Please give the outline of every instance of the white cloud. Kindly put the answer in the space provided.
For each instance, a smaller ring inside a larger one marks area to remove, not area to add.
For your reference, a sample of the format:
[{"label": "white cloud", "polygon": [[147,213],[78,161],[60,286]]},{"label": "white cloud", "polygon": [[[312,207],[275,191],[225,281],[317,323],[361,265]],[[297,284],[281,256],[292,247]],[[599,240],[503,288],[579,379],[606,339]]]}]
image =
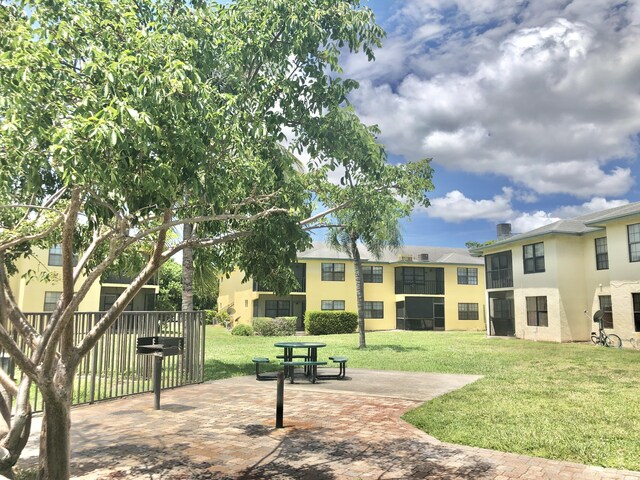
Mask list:
[{"label": "white cloud", "polygon": [[630,202],[626,200],[606,200],[605,198],[597,197],[591,198],[591,200],[580,205],[570,206],[563,206],[554,210],[554,214],[562,218],[571,218],[607,209],[622,206]]},{"label": "white cloud", "polygon": [[494,223],[511,223],[513,233],[523,233],[563,219],[572,218],[586,214],[628,204],[628,200],[610,200],[600,197],[595,197],[590,200],[579,205],[568,205],[559,207],[548,212],[541,210],[526,212],[515,210],[512,205],[512,198],[520,199],[528,193],[516,191],[508,187],[503,187],[502,194],[495,196],[491,199],[474,200],[467,197],[461,192],[457,190],[449,192],[443,197],[432,199],[430,208],[422,209],[429,217],[441,219],[449,223],[458,223],[471,220],[484,220]]},{"label": "white cloud", "polygon": [[460,0],[405,0],[395,18],[389,39],[371,68],[347,62],[347,73],[361,80],[361,89],[353,94],[352,100],[365,122],[378,124],[382,131],[381,139],[391,152],[413,159],[433,156],[433,162],[454,171],[501,175],[535,195],[565,193],[581,198],[624,195],[634,183],[632,164],[639,154],[638,136],[640,132],[640,91],[637,84],[640,64],[640,8],[637,1],[566,2],[559,0],[546,0],[539,2],[510,2]]},{"label": "white cloud", "polygon": [[523,233],[560,220],[560,218],[556,217],[549,213],[540,210],[532,213],[521,213],[510,220],[512,227],[512,232],[517,233]]},{"label": "white cloud", "polygon": [[465,221],[482,219],[494,222],[502,222],[510,218],[513,213],[510,204],[512,193],[511,189],[505,188],[502,195],[496,195],[490,200],[473,200],[466,197],[462,192],[455,190],[447,193],[445,197],[437,198],[431,200],[431,206],[426,209],[427,216],[440,218],[450,223],[457,223]]}]

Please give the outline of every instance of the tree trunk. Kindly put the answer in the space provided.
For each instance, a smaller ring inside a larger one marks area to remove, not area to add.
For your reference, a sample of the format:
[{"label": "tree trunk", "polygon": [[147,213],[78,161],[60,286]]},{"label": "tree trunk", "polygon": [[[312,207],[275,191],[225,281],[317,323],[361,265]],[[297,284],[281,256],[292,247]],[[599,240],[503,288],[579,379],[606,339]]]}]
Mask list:
[{"label": "tree trunk", "polygon": [[70,418],[71,402],[58,398],[54,395],[46,395],[40,442],[40,453],[39,480],[63,480],[70,478]]},{"label": "tree trunk", "polygon": [[39,480],[67,480],[70,476],[70,433],[71,421],[70,416],[73,391],[73,381],[75,368],[69,366],[70,370],[64,371],[66,365],[61,358],[53,377],[53,381],[40,386],[44,403],[44,413],[42,419],[42,429],[40,437]]},{"label": "tree trunk", "polygon": [[[193,255],[193,249],[189,247],[183,250],[182,273],[182,304],[181,311],[194,311],[193,298],[193,278],[194,274]],[[185,317],[184,320],[184,329],[183,333],[184,341],[184,348],[185,352],[191,351],[190,341],[192,334],[191,321]],[[183,229],[183,240],[186,241],[192,238],[193,228],[193,224],[184,224]],[[186,377],[189,378],[193,369],[190,361],[186,361],[183,365]],[[190,359],[192,355],[188,355],[182,358]]]},{"label": "tree trunk", "polygon": [[3,437],[0,446],[0,450],[2,457],[0,461],[0,474],[10,479],[14,478],[13,468],[17,462],[28,440],[30,434],[32,417],[29,396],[31,382],[29,378],[25,376],[21,382],[16,399],[15,412],[13,416],[7,423],[9,429]]},{"label": "tree trunk", "polygon": [[[193,263],[193,249],[189,247],[183,250],[182,271],[182,311],[193,311],[193,276],[194,272]],[[192,224],[184,224],[183,229],[183,240],[186,241],[192,238],[193,226]]]},{"label": "tree trunk", "polygon": [[358,312],[359,340],[359,348],[361,349],[366,348],[365,329],[364,306],[364,287],[362,271],[362,264],[356,240],[351,236],[351,243],[350,247],[354,263],[354,267],[356,287],[357,306]]}]

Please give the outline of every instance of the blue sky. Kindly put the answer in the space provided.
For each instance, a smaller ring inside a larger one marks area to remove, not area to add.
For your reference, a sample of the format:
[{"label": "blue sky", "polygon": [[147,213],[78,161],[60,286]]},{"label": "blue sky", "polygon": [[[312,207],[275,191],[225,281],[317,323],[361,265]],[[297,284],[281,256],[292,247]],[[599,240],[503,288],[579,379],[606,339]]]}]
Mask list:
[{"label": "blue sky", "polygon": [[462,246],[469,240],[482,241],[495,238],[495,223],[510,222],[517,233],[560,219],[640,200],[638,156],[640,129],[640,1],[584,1],[550,0],[505,2],[497,0],[374,0],[367,2],[388,34],[373,63],[368,63],[362,55],[344,55],[343,64],[346,75],[360,81],[360,89],[349,98],[365,123],[378,125],[382,131],[380,138],[394,163],[433,157],[435,191],[430,194],[432,207],[415,211],[409,221],[403,223],[404,242],[408,245]]}]

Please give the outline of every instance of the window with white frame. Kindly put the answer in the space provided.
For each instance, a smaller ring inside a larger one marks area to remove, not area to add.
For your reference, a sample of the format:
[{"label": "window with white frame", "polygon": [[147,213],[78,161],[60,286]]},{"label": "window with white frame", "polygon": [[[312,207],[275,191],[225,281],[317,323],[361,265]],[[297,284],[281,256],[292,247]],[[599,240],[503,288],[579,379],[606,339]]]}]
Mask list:
[{"label": "window with white frame", "polygon": [[343,300],[322,300],[321,303],[321,310],[345,310],[345,301]]},{"label": "window with white frame", "polygon": [[47,312],[48,311],[53,311],[62,293],[63,292],[47,291],[45,294],[44,300],[43,311]]},{"label": "window with white frame", "polygon": [[535,297],[526,297],[527,317],[527,326],[537,326],[548,327],[548,321],[547,296],[537,296]]},{"label": "window with white frame", "polygon": [[600,310],[604,313],[603,319],[603,328],[613,328],[613,322],[612,301],[610,295],[603,295],[598,297],[599,299]]},{"label": "window with white frame", "polygon": [[457,276],[458,284],[463,285],[478,285],[478,268],[458,267],[457,270]]},{"label": "window with white frame", "polygon": [[632,297],[634,316],[634,322],[635,332],[640,332],[640,293],[632,293]]},{"label": "window with white frame", "polygon": [[345,281],[345,263],[322,263],[321,267],[322,271],[321,275],[322,281]]},{"label": "window with white frame", "polygon": [[544,247],[543,241],[538,243],[525,245],[523,247],[524,269],[525,274],[545,272]]},{"label": "window with white frame", "polygon": [[629,262],[636,262],[640,261],[640,224],[627,225],[628,236],[629,252]]},{"label": "window with white frame", "polygon": [[477,303],[458,303],[458,316],[459,320],[479,320],[479,309]]},{"label": "window with white frame", "polygon": [[383,283],[383,266],[363,266],[362,269],[363,275],[363,279],[364,283]]},{"label": "window with white frame", "polygon": [[364,301],[364,314],[365,318],[374,319],[380,319],[384,317],[384,306],[382,301]]},{"label": "window with white frame", "polygon": [[49,251],[48,264],[50,266],[62,266],[63,263],[62,258],[62,250],[61,245],[57,245],[50,247]]},{"label": "window with white frame", "polygon": [[595,238],[595,245],[596,267],[597,270],[605,270],[609,268],[608,252],[607,239],[606,237]]}]

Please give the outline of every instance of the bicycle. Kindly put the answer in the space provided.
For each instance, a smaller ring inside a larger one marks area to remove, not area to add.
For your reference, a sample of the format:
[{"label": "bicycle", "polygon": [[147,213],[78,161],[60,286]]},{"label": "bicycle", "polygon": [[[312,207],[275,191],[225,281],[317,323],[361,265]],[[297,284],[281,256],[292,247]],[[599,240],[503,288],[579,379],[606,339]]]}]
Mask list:
[{"label": "bicycle", "polygon": [[[591,340],[594,344],[614,348],[621,348],[622,344],[621,338],[615,334],[608,334],[604,331],[603,322],[604,314],[600,309],[593,314],[593,322],[598,324],[598,333],[594,332],[591,332]],[[590,318],[586,309],[584,312],[587,317]]]}]

